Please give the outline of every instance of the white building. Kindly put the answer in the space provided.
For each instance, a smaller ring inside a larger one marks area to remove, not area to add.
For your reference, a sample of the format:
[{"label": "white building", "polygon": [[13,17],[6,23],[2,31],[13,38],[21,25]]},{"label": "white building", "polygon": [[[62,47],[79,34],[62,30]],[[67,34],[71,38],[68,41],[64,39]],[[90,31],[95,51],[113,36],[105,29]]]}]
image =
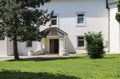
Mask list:
[{"label": "white building", "polygon": [[[18,43],[18,51],[20,55],[35,55],[45,52],[45,53],[56,54],[62,55],[72,53],[86,53],[85,44],[84,33],[91,32],[102,32],[104,39],[104,43],[106,52],[113,53],[120,53],[120,37],[119,25],[115,19],[115,14],[117,11],[117,1],[115,0],[108,0],[108,2],[107,4],[107,0],[51,0],[51,2],[49,3],[47,3],[43,6],[40,8],[48,9],[50,12],[54,10],[54,15],[51,20],[51,21],[46,24],[45,26],[41,26],[40,31],[42,31],[49,32],[49,33],[46,38],[42,38],[41,42],[32,41],[34,42],[30,43],[32,42],[28,42]],[[7,37],[5,40],[1,40],[0,43],[0,56],[6,56],[13,55],[12,42],[11,43]]]},{"label": "white building", "polygon": [[116,20],[115,17],[117,10],[117,1],[119,0],[109,0],[109,27],[110,25],[109,30],[109,35],[110,39],[109,37],[110,47],[110,53],[120,53],[120,28],[119,24]]}]

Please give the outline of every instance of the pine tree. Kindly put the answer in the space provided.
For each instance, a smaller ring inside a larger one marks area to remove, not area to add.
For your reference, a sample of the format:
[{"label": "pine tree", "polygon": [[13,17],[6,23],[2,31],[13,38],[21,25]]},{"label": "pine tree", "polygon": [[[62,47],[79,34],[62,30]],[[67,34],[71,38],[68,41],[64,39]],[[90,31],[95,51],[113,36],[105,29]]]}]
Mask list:
[{"label": "pine tree", "polygon": [[40,9],[40,6],[43,6],[45,2],[46,3],[51,1],[49,0],[0,0],[0,37],[9,37],[13,42],[14,57],[16,61],[17,59],[18,61],[19,57],[17,43],[19,41],[21,42],[31,40],[29,41],[40,40],[44,34],[39,31],[39,27],[42,25],[46,24],[50,19],[53,13],[54,12],[48,13],[48,11],[46,10]]}]

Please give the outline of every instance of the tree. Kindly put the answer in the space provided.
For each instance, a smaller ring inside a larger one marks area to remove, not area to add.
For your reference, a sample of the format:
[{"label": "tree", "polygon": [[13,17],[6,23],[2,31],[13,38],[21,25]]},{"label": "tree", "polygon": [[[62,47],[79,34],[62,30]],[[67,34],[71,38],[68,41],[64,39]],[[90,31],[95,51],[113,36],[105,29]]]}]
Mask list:
[{"label": "tree", "polygon": [[118,12],[116,14],[116,19],[120,24],[120,0],[119,0],[117,5],[118,9]]},{"label": "tree", "polygon": [[45,33],[41,33],[39,30],[40,25],[43,25],[47,23],[50,19],[53,13],[53,12],[49,13],[49,15],[47,10],[40,9],[40,6],[43,6],[45,2],[50,2],[50,0],[0,0],[0,37],[9,37],[13,43],[14,57],[17,61],[19,58],[17,43],[19,41],[21,42],[31,40],[29,41],[40,40],[44,34]]}]

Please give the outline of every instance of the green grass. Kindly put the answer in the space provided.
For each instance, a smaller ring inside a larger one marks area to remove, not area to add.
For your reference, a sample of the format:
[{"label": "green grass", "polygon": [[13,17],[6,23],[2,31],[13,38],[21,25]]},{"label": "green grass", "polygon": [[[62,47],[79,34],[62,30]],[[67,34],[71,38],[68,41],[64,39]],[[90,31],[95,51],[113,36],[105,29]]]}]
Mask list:
[{"label": "green grass", "polygon": [[106,58],[100,59],[90,59],[87,57],[75,57],[63,59],[46,60],[40,59],[30,60],[12,61],[6,61],[0,62],[0,79],[120,79],[120,55],[108,55],[104,57]]}]

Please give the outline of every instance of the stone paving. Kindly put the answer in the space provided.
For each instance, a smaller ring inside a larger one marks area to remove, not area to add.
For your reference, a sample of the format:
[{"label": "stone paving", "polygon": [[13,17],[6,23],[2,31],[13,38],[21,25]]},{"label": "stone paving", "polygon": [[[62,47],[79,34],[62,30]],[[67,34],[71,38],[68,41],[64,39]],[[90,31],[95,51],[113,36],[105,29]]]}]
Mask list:
[{"label": "stone paving", "polygon": [[[40,59],[45,60],[43,59],[47,60],[45,59],[49,60],[47,59],[53,59],[66,58],[80,56],[85,56],[87,54],[71,54],[63,56],[62,56],[55,54],[52,55],[52,54],[48,55],[44,55],[32,56],[20,56],[20,59]],[[9,56],[5,57],[0,57],[0,61],[13,60],[14,58],[14,56]]]}]

